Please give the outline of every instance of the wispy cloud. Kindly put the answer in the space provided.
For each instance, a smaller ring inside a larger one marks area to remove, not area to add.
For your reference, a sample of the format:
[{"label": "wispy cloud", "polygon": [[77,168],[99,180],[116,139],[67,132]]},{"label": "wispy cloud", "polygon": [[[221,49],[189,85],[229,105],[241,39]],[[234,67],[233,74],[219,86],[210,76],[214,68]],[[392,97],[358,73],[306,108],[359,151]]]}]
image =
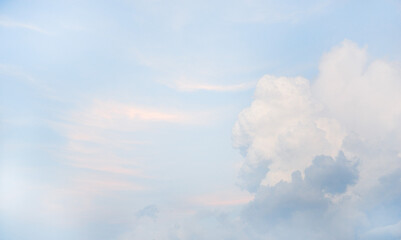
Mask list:
[{"label": "wispy cloud", "polygon": [[210,114],[204,113],[138,106],[132,104],[113,101],[107,101],[95,100],[90,103],[72,111],[64,113],[61,120],[52,123],[54,128],[67,140],[61,152],[57,152],[58,157],[64,160],[66,164],[77,168],[88,169],[93,171],[117,174],[130,175],[141,178],[149,178],[139,167],[138,169],[139,160],[136,158],[133,150],[139,145],[144,145],[151,144],[150,140],[136,139],[137,136],[132,134],[137,131],[150,130],[153,126],[161,124],[173,124],[177,125],[198,124],[204,124],[210,122]]},{"label": "wispy cloud", "polygon": [[199,91],[201,90],[206,91],[227,92],[231,92],[247,90],[252,88],[256,86],[256,82],[248,82],[236,84],[226,85],[221,85],[202,83],[191,82],[181,81],[176,81],[175,83],[170,85],[171,87],[176,89],[180,91]]},{"label": "wispy cloud", "polygon": [[143,186],[136,184],[131,181],[118,180],[114,179],[106,178],[102,175],[98,176],[93,175],[93,176],[74,179],[74,181],[76,184],[75,188],[84,192],[88,192],[93,191],[91,192],[98,193],[104,191],[137,191],[146,189]]},{"label": "wispy cloud", "polygon": [[26,73],[19,68],[15,66],[11,65],[4,64],[0,64],[0,74],[11,76],[15,77],[32,84],[37,84],[36,80],[30,75]]},{"label": "wispy cloud", "polygon": [[330,7],[333,1],[332,0],[320,1],[306,1],[299,5],[296,1],[290,1],[284,4],[273,1],[257,1],[239,1],[240,5],[236,5],[226,10],[226,18],[234,22],[251,23],[261,23],[268,24],[282,22],[287,22],[296,23],[308,18],[322,14]]},{"label": "wispy cloud", "polygon": [[3,75],[8,76],[23,82],[27,84],[31,85],[40,90],[44,93],[50,98],[55,98],[53,89],[45,83],[35,78],[24,70],[21,67],[7,64],[1,64],[0,62],[0,75]]},{"label": "wispy cloud", "polygon": [[[144,143],[139,143],[126,136],[118,131],[109,130],[100,128],[87,127],[73,124],[69,125],[67,124],[61,125],[55,124],[56,129],[66,138],[66,144],[56,151],[55,154],[58,158],[62,160],[64,164],[80,169],[84,169],[97,172],[121,175],[128,175],[141,178],[146,177],[139,165],[138,160],[132,155],[132,151],[137,144],[146,144]],[[82,136],[77,137],[76,133],[80,131]],[[119,153],[124,153],[122,157]]]},{"label": "wispy cloud", "polygon": [[12,28],[20,28],[32,31],[38,32],[44,34],[50,34],[49,32],[40,27],[33,24],[20,22],[4,19],[0,19],[0,25],[1,27]]},{"label": "wispy cloud", "polygon": [[[189,92],[194,91],[234,92],[247,90],[255,87],[257,80],[249,78],[240,80],[236,77],[247,73],[257,71],[266,68],[270,63],[265,62],[252,65],[239,65],[234,68],[221,63],[213,63],[196,60],[189,62],[185,59],[174,56],[158,56],[153,54],[141,52],[139,49],[131,49],[131,52],[135,58],[138,64],[142,65],[162,74],[162,76],[155,79],[159,83],[179,91]],[[227,75],[232,76],[231,78],[227,78]]]},{"label": "wispy cloud", "polygon": [[158,108],[139,106],[134,104],[111,101],[94,100],[91,105],[70,113],[67,117],[69,122],[80,125],[107,129],[130,131],[140,128],[147,124],[156,123],[192,124],[197,124],[204,123],[205,118],[207,118],[208,114],[204,113],[189,111],[183,111],[165,108]]}]

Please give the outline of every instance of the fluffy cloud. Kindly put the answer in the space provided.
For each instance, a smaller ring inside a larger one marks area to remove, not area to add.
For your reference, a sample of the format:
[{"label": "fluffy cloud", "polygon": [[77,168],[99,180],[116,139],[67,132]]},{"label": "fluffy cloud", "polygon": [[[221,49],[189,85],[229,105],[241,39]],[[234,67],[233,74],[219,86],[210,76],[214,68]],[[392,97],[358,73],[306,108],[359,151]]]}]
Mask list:
[{"label": "fluffy cloud", "polygon": [[316,82],[313,86],[313,92],[319,100],[325,107],[327,115],[334,117],[349,131],[352,131],[365,138],[379,139],[384,137],[393,131],[400,133],[400,128],[401,104],[397,104],[401,102],[401,68],[399,64],[389,62],[382,60],[376,60],[369,62],[366,50],[360,48],[350,41],[344,41],[341,46],[335,48],[330,52],[324,55],[319,66],[320,72],[319,76]]},{"label": "fluffy cloud", "polygon": [[267,173],[265,184],[273,185],[283,180],[290,181],[292,172],[298,170],[303,170],[310,165],[314,156],[322,154],[331,156],[335,156],[340,148],[344,134],[342,129],[334,119],[326,118],[320,115],[321,107],[313,101],[308,80],[299,77],[295,78],[264,76],[258,83],[255,94],[255,98],[250,107],[241,112],[233,130],[234,145],[244,150],[246,157],[246,162],[241,174],[245,176],[243,185],[250,190],[255,190]]},{"label": "fluffy cloud", "polygon": [[242,186],[255,194],[255,199],[245,207],[242,215],[245,222],[260,234],[261,239],[399,239],[401,235],[399,229],[401,217],[401,153],[401,65],[382,60],[370,60],[365,48],[360,48],[352,42],[347,40],[323,56],[319,67],[320,71],[316,80],[311,82],[301,77],[297,78],[264,76],[257,85],[254,99],[251,106],[242,111],[233,129],[233,138],[234,146],[240,149],[245,159],[240,175]]}]

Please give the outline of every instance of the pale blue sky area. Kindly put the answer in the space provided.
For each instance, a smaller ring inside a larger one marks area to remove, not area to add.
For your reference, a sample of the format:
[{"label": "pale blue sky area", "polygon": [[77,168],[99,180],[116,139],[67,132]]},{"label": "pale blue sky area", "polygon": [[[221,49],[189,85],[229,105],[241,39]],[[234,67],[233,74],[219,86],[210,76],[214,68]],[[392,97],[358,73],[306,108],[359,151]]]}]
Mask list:
[{"label": "pale blue sky area", "polygon": [[[212,239],[214,222],[201,215],[222,211],[236,219],[244,206],[255,196],[239,186],[238,176],[245,157],[233,147],[232,130],[240,112],[253,102],[256,82],[266,74],[290,77],[303,76],[313,83],[317,77],[322,56],[347,39],[369,52],[369,58],[395,62],[401,62],[401,2],[394,0],[372,1],[331,0],[289,1],[132,1],[128,0],[110,1],[0,1],[0,239]],[[207,234],[196,230],[192,235],[181,229],[193,229],[181,223],[197,225],[198,218]],[[260,238],[246,232],[241,239],[288,239],[284,236]],[[174,222],[181,230],[180,234],[167,233]]]}]

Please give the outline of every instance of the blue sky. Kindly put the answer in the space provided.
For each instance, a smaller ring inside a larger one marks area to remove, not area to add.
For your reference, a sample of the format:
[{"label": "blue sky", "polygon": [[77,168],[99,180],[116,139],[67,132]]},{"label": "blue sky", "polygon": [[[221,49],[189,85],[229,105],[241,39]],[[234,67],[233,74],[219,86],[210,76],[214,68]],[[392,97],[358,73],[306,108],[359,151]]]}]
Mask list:
[{"label": "blue sky", "polygon": [[299,236],[312,239],[399,239],[401,186],[399,182],[401,165],[401,110],[399,106],[401,91],[401,3],[395,0],[373,1],[231,1],[83,1],[0,1],[0,239],[293,239]]}]

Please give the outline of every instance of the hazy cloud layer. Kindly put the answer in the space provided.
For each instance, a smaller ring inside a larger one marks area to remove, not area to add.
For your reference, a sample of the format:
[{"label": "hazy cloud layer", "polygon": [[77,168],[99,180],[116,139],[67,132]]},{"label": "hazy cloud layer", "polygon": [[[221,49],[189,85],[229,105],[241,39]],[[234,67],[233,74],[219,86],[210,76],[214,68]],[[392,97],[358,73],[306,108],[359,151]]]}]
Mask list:
[{"label": "hazy cloud layer", "polygon": [[222,1],[130,1],[27,1],[0,1],[0,226],[0,239],[119,240],[223,240],[356,239],[360,240],[401,239],[401,66],[401,30],[400,23],[401,4],[396,1],[350,1],[316,0],[298,1],[246,0]]}]

